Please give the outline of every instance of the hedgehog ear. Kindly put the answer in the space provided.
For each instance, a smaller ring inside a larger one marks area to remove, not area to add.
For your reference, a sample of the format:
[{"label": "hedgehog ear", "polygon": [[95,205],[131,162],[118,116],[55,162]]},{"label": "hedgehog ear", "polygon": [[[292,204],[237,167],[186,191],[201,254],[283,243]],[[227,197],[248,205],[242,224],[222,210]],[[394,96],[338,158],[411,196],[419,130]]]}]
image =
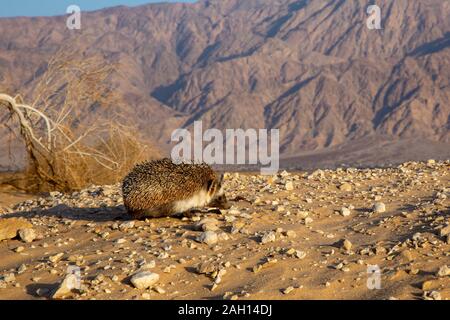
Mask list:
[{"label": "hedgehog ear", "polygon": [[218,184],[220,187],[223,183],[224,178],[224,174],[222,173],[219,177],[218,182]]},{"label": "hedgehog ear", "polygon": [[210,180],[208,180],[207,185],[207,192],[209,193],[213,190],[214,186],[214,180],[212,179]]}]

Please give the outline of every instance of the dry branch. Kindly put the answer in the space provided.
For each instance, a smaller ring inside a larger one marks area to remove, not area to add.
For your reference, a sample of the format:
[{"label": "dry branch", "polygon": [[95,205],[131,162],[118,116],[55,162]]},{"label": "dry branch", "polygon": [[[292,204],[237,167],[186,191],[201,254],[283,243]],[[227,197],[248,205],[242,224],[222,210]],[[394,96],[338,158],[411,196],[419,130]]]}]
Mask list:
[{"label": "dry branch", "polygon": [[27,152],[28,175],[36,181],[37,189],[42,190],[56,189],[61,190],[76,190],[91,184],[113,183],[120,179],[135,163],[148,157],[147,148],[139,139],[135,129],[121,126],[110,119],[92,118],[91,108],[105,108],[117,102],[108,80],[115,68],[99,57],[76,59],[76,55],[59,52],[49,62],[45,73],[32,91],[32,104],[25,104],[21,95],[11,96],[0,92],[0,107],[5,107],[9,115],[9,121],[16,123],[19,132],[18,136],[24,144]]}]

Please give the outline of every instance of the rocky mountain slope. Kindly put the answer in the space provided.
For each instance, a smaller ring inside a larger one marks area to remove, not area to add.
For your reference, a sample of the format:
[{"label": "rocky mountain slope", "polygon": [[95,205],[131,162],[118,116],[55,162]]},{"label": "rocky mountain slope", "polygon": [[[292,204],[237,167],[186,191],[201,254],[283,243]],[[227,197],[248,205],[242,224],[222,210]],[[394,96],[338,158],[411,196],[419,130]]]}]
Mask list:
[{"label": "rocky mountain slope", "polygon": [[[117,104],[99,112],[124,114],[129,122],[137,124],[146,136],[157,142],[158,147],[168,150],[171,130],[181,127],[188,127],[196,120],[203,120],[205,128],[280,128],[282,155],[294,159],[315,153],[315,165],[322,163],[320,155],[328,152],[332,164],[344,161],[366,163],[364,159],[376,157],[376,163],[423,158],[449,158],[450,152],[450,2],[439,0],[409,1],[376,1],[381,8],[382,30],[371,30],[366,27],[367,4],[354,0],[314,1],[300,0],[203,0],[193,4],[153,4],[134,8],[120,7],[82,14],[82,30],[68,30],[65,26],[65,17],[0,19],[0,91],[22,92],[33,96],[33,87],[45,71],[47,61],[61,46],[70,46],[84,56],[99,55],[119,67],[110,82],[120,96]],[[404,141],[412,141],[406,150],[385,153],[386,149],[400,150]],[[360,155],[353,145],[365,146],[365,156]],[[350,150],[350,156],[338,150]],[[378,147],[387,143],[389,148]]]}]

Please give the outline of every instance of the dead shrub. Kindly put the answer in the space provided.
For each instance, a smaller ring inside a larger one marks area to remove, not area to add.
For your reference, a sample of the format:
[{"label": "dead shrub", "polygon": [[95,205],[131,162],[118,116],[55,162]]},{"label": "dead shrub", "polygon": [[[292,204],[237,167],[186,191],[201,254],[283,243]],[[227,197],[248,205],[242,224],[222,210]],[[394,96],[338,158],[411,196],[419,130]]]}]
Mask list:
[{"label": "dead shrub", "polygon": [[48,64],[47,70],[40,81],[34,87],[31,94],[34,98],[31,104],[25,104],[20,94],[14,97],[7,94],[0,94],[0,106],[6,107],[8,114],[7,122],[16,124],[10,126],[11,130],[18,132],[17,136],[24,144],[27,156],[26,187],[27,191],[38,191],[59,190],[64,191],[77,190],[92,184],[108,184],[117,182],[138,162],[157,156],[157,152],[144,144],[136,128],[123,126],[114,116],[104,118],[108,107],[117,101],[112,85],[107,82],[115,67],[100,57],[87,58],[83,57],[76,59],[77,54],[69,55],[59,52]]}]

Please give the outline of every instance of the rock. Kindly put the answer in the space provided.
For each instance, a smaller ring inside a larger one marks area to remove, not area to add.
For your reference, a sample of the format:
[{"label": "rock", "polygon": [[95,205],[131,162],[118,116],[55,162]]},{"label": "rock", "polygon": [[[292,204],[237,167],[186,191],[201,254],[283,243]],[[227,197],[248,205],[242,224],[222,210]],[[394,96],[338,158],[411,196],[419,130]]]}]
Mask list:
[{"label": "rock", "polygon": [[6,274],[2,274],[4,275],[0,276],[0,280],[5,282],[6,283],[10,283],[15,282],[16,279],[14,273],[8,273]]},{"label": "rock", "polygon": [[290,182],[286,182],[285,187],[285,188],[287,191],[291,191],[294,190],[294,186],[293,182],[289,181]]},{"label": "rock", "polygon": [[425,291],[429,291],[439,286],[439,285],[436,280],[427,280],[422,283],[422,290]]},{"label": "rock", "polygon": [[125,222],[121,224],[120,224],[119,228],[122,232],[123,231],[134,228],[135,224],[135,221],[129,221]]},{"label": "rock", "polygon": [[231,228],[231,233],[233,234],[237,234],[241,229],[245,227],[245,223],[241,221],[238,221],[234,222]]},{"label": "rock", "polygon": [[74,289],[79,289],[80,284],[79,282],[79,278],[74,274],[68,274],[52,295],[53,300],[54,299],[63,299],[72,295]]},{"label": "rock", "polygon": [[196,230],[203,231],[216,231],[219,229],[217,225],[219,224],[219,221],[217,219],[211,218],[205,218],[203,219],[202,219],[198,222],[194,226]]},{"label": "rock", "polygon": [[20,253],[24,251],[26,249],[22,246],[18,246],[20,247],[17,247],[13,250],[17,253]]},{"label": "rock", "polygon": [[33,242],[36,238],[37,236],[35,230],[31,228],[26,228],[24,229],[20,229],[18,232],[19,236],[23,242],[29,243]]},{"label": "rock", "polygon": [[49,261],[53,263],[55,263],[59,261],[62,257],[64,254],[65,253],[60,253],[49,257]]},{"label": "rock", "polygon": [[219,270],[219,266],[217,264],[210,262],[205,262],[198,264],[196,267],[196,272],[199,274],[211,274],[218,271]]},{"label": "rock", "polygon": [[165,294],[166,292],[162,287],[158,286],[157,286],[153,288],[154,291],[160,294]]},{"label": "rock", "polygon": [[21,264],[17,270],[17,273],[20,274],[21,274],[27,270],[27,268],[25,264]]},{"label": "rock", "polygon": [[440,230],[440,236],[442,236],[442,237],[450,235],[450,225],[449,225],[445,227]]},{"label": "rock", "polygon": [[271,231],[263,235],[260,240],[262,244],[265,244],[270,242],[274,242],[276,240],[276,236],[275,232]]},{"label": "rock", "polygon": [[313,221],[314,220],[310,217],[306,217],[304,220],[304,224],[306,225],[312,223]]},{"label": "rock", "polygon": [[304,259],[306,256],[306,252],[304,251],[296,250],[295,255],[298,259]]},{"label": "rock", "polygon": [[296,238],[297,236],[296,232],[292,230],[288,230],[287,232],[286,230],[286,236],[289,238]]},{"label": "rock", "polygon": [[218,240],[221,241],[228,241],[230,239],[228,235],[224,232],[222,232],[218,234]]},{"label": "rock", "polygon": [[345,217],[350,216],[351,214],[351,213],[350,209],[346,208],[347,207],[342,207],[340,211],[341,215]]},{"label": "rock", "polygon": [[298,217],[302,219],[306,219],[309,215],[309,212],[307,211],[299,211],[297,214]]},{"label": "rock", "polygon": [[344,183],[340,185],[339,188],[341,191],[348,192],[352,191],[352,186],[348,183]]},{"label": "rock", "polygon": [[442,298],[440,292],[436,291],[433,291],[429,292],[424,292],[423,297],[426,300],[442,300]]},{"label": "rock", "polygon": [[139,272],[133,275],[131,279],[131,284],[138,289],[147,289],[154,285],[158,282],[160,277],[159,274],[147,271],[142,271],[144,272]]},{"label": "rock", "polygon": [[372,209],[373,212],[376,213],[384,213],[386,211],[386,207],[384,203],[382,202],[379,202],[375,203]]},{"label": "rock", "polygon": [[212,245],[216,244],[218,241],[218,237],[216,233],[212,231],[206,231],[202,233],[197,239],[198,242],[204,243],[211,246]]},{"label": "rock", "polygon": [[440,268],[437,273],[437,276],[442,277],[449,276],[450,274],[450,268],[446,265],[445,265],[441,267]]},{"label": "rock", "polygon": [[0,220],[0,241],[3,240],[7,240],[15,238],[17,235],[19,230],[24,229],[32,228],[33,227],[31,223],[30,223],[24,219],[20,218],[3,218],[1,219]]},{"label": "rock", "polygon": [[148,263],[143,263],[140,268],[140,271],[146,271],[152,269],[156,267],[156,262],[153,260]]},{"label": "rock", "polygon": [[219,230],[219,228],[216,223],[206,223],[201,226],[201,227],[203,231],[215,231]]},{"label": "rock", "polygon": [[285,170],[283,170],[280,174],[281,177],[284,178],[288,177],[290,174],[290,173]]},{"label": "rock", "polygon": [[406,262],[410,262],[414,260],[415,260],[415,256],[411,250],[403,250],[400,254],[401,261],[402,260]]},{"label": "rock", "polygon": [[282,291],[284,295],[285,293],[286,295],[293,291],[294,289],[294,287],[290,286],[288,287]]},{"label": "rock", "polygon": [[348,239],[344,239],[342,246],[342,248],[346,250],[347,251],[351,251],[352,245],[352,244]]}]

